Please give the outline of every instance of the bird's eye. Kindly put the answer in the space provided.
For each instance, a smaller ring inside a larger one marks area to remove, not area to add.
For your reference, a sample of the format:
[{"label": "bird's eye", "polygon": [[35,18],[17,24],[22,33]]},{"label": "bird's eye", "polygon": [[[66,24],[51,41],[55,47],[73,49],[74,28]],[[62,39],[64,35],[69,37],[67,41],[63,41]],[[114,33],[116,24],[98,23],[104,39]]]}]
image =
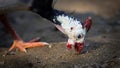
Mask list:
[{"label": "bird's eye", "polygon": [[79,38],[83,38],[85,36],[83,34],[79,34],[77,37],[79,40]]},{"label": "bird's eye", "polygon": [[83,37],[79,34],[78,37],[79,38]]}]

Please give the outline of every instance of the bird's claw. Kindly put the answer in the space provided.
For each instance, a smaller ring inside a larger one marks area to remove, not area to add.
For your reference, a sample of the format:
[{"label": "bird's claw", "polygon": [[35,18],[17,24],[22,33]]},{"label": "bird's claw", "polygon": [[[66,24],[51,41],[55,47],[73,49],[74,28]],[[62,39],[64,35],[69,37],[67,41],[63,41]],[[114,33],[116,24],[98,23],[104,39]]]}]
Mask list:
[{"label": "bird's claw", "polygon": [[52,48],[52,45],[48,43],[45,42],[45,45],[48,45],[49,48]]}]

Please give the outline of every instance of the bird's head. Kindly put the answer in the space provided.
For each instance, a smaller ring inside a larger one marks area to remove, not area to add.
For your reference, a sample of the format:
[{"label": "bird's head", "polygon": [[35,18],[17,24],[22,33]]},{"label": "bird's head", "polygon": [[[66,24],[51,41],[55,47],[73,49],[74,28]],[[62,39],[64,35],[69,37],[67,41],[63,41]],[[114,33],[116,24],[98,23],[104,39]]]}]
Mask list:
[{"label": "bird's head", "polygon": [[71,49],[73,45],[75,49],[78,53],[80,53],[84,46],[84,41],[86,34],[89,30],[91,26],[92,23],[91,18],[92,17],[88,17],[82,25],[82,27],[80,26],[71,27],[71,31],[69,31],[70,33],[68,35],[69,38],[67,44],[67,48],[70,49]]}]

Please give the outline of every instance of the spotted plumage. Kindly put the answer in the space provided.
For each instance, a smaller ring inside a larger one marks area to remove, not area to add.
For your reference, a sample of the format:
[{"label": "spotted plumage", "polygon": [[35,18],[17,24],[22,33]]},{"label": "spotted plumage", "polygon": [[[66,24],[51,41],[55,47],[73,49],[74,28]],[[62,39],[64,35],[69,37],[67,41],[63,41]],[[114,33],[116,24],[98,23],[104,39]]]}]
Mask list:
[{"label": "spotted plumage", "polygon": [[81,21],[76,18],[72,16],[68,15],[62,11],[55,10],[55,13],[53,17],[53,23],[60,27],[64,30],[64,31],[65,32],[61,31],[68,36],[70,40],[71,38],[73,41],[82,42],[83,42],[86,32],[86,31],[85,27],[84,29],[82,24]]}]

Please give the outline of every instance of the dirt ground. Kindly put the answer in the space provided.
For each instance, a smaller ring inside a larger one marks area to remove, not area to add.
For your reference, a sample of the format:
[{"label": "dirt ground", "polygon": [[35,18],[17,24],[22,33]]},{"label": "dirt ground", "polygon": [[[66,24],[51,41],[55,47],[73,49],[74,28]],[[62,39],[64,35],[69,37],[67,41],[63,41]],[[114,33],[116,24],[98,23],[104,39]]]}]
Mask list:
[{"label": "dirt ground", "polygon": [[6,55],[7,52],[12,43],[12,38],[8,35],[6,30],[2,24],[0,22],[0,68],[120,68],[120,13],[120,9],[119,5],[120,1],[118,0],[69,0],[58,0],[55,5],[55,8],[68,12],[72,15],[82,20],[83,21],[89,16],[91,16],[93,20],[93,24],[91,29],[88,33],[85,40],[85,47],[81,54],[75,54],[75,53],[74,49],[73,49],[69,51],[67,50],[65,44],[66,46],[67,37],[55,28],[50,22],[45,19],[42,18],[38,15],[28,11],[21,11],[8,14],[8,16],[13,26],[23,39],[23,40],[28,41],[36,37],[40,37],[40,41],[48,42],[50,43],[52,47],[50,49],[48,46],[32,48],[31,49],[27,49],[27,53],[22,53],[17,50],[16,51],[11,53],[11,55]]}]

